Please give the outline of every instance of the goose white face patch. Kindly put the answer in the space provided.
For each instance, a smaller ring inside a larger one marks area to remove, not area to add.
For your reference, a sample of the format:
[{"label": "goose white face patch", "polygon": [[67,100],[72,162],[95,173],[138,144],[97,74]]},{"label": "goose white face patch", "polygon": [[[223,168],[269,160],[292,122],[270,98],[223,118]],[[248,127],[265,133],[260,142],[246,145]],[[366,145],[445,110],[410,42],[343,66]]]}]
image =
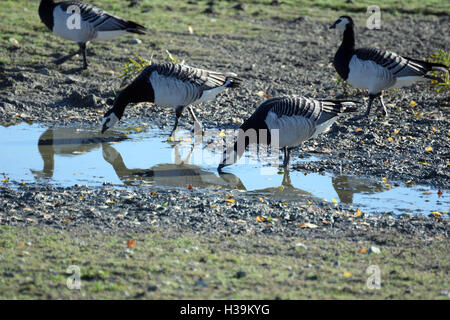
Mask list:
[{"label": "goose white face patch", "polygon": [[102,119],[102,133],[106,131],[108,129],[114,126],[119,120],[119,119],[115,114],[113,111],[111,114],[107,116]]},{"label": "goose white face patch", "polygon": [[338,19],[339,23],[338,21],[335,26],[339,31],[344,32],[346,28],[346,26],[351,22],[346,18],[342,17]]}]

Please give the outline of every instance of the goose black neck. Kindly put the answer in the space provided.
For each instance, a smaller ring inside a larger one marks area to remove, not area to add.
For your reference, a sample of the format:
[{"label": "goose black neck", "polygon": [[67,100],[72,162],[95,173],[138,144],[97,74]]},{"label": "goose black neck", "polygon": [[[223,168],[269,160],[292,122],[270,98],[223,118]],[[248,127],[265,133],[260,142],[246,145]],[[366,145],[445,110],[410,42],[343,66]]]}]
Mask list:
[{"label": "goose black neck", "polygon": [[42,22],[51,30],[53,31],[54,22],[53,17],[53,12],[54,8],[56,5],[53,0],[41,0],[38,11]]},{"label": "goose black neck", "polygon": [[343,40],[334,58],[334,65],[336,70],[341,77],[345,80],[347,79],[349,72],[349,63],[355,51],[355,42],[354,27],[352,23],[349,23],[344,31]]},{"label": "goose black neck", "polygon": [[121,118],[127,105],[131,103],[148,102],[154,102],[154,91],[152,86],[149,82],[145,83],[142,78],[138,78],[123,90],[119,94],[115,99],[113,109],[112,109],[119,119]]}]

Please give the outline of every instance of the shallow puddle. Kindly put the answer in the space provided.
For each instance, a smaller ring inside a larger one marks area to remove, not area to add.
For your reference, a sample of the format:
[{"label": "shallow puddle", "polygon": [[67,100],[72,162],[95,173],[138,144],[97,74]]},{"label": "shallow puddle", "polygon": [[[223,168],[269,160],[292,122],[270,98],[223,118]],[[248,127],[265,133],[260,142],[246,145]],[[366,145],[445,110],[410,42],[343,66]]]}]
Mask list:
[{"label": "shallow puddle", "polygon": [[[279,173],[277,169],[263,164],[254,156],[247,155],[237,164],[225,168],[223,173],[219,174],[216,169],[223,152],[214,152],[200,143],[193,148],[192,133],[180,128],[177,134],[177,143],[167,142],[168,134],[157,129],[137,127],[124,127],[101,134],[99,128],[50,128],[36,124],[23,123],[6,127],[0,125],[0,179],[5,181],[50,183],[61,186],[71,186],[75,184],[98,186],[106,182],[119,186],[172,186],[208,189],[237,189],[253,195],[285,201],[300,201],[324,199],[332,204],[336,201],[357,207],[366,212],[378,213],[385,212],[420,214],[428,214],[433,211],[446,212],[449,206],[448,190],[443,190],[443,195],[438,196],[438,190],[423,186],[405,187],[386,186],[384,182],[373,179],[353,176],[311,173],[306,175],[302,172]],[[291,161],[321,161],[318,156]]]}]

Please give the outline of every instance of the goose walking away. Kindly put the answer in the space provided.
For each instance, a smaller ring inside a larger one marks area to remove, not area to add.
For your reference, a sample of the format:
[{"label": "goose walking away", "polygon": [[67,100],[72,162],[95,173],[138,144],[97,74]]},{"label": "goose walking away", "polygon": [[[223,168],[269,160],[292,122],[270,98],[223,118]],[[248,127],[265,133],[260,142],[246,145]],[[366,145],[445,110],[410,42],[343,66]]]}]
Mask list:
[{"label": "goose walking away", "polygon": [[343,33],[343,40],[335,55],[333,63],[336,70],[341,77],[353,86],[362,89],[368,89],[369,95],[368,107],[365,114],[355,118],[357,119],[365,117],[369,115],[372,104],[375,98],[379,97],[383,109],[383,113],[386,117],[388,113],[382,97],[382,91],[391,88],[396,88],[410,85],[417,80],[425,78],[441,81],[441,79],[428,74],[431,71],[437,71],[448,72],[448,67],[442,64],[428,62],[401,56],[393,52],[370,48],[363,48],[355,49],[355,43],[354,24],[352,18],[348,16],[340,16],[329,29],[337,29]]},{"label": "goose walking away", "polygon": [[[284,158],[283,167],[288,168],[291,150],[306,140],[316,137],[320,133],[327,132],[340,114],[350,112],[356,111],[356,103],[352,101],[324,100],[318,100],[299,96],[294,95],[290,96],[283,96],[268,99],[258,107],[251,117],[242,124],[239,131],[237,140],[232,150],[225,150],[222,161],[218,168],[219,172],[224,167],[237,162],[244,152],[250,141],[247,131],[251,129],[256,130],[256,143],[275,143],[274,138],[276,134],[274,130],[278,130],[278,147],[284,151]],[[266,133],[267,137],[262,138],[260,133]]]},{"label": "goose walking away", "polygon": [[180,116],[186,106],[193,119],[195,124],[201,128],[201,124],[197,119],[190,105],[212,100],[222,91],[227,88],[235,88],[239,86],[242,80],[237,77],[235,73],[224,73],[206,70],[179,64],[171,63],[155,63],[144,69],[136,79],[117,95],[114,101],[113,106],[110,110],[106,112],[102,121],[102,133],[113,126],[122,118],[126,106],[131,103],[150,102],[163,107],[173,107],[175,114],[175,123],[170,136],[174,136]]},{"label": "goose walking away", "polygon": [[146,28],[134,22],[117,17],[89,4],[75,1],[68,1],[56,3],[52,0],[41,0],[39,8],[39,15],[43,23],[58,36],[64,39],[77,42],[79,46],[79,50],[57,60],[56,63],[61,64],[79,53],[83,56],[83,69],[87,68],[88,64],[86,56],[86,45],[89,41],[106,40],[111,40],[128,32],[139,34],[145,34]]}]

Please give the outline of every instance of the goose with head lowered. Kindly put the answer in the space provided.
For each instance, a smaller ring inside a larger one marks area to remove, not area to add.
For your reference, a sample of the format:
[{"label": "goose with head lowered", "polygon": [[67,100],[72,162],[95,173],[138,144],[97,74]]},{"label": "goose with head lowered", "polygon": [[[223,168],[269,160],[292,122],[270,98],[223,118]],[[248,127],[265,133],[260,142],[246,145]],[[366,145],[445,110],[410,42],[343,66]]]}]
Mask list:
[{"label": "goose with head lowered", "polygon": [[79,46],[79,50],[57,60],[57,64],[63,63],[74,56],[79,53],[83,56],[83,69],[86,69],[88,65],[86,54],[86,45],[89,41],[106,40],[111,40],[126,33],[145,34],[147,28],[134,22],[125,20],[116,16],[110,14],[92,5],[76,1],[67,1],[56,3],[52,0],[41,0],[38,12],[42,22],[53,32],[58,36],[64,39],[77,42]]},{"label": "goose with head lowered", "polygon": [[383,110],[383,114],[387,116],[387,110],[382,97],[382,91],[391,88],[396,88],[410,85],[420,79],[426,78],[441,81],[443,80],[427,73],[431,71],[437,71],[448,72],[448,66],[438,63],[434,63],[401,56],[393,52],[378,49],[368,48],[363,48],[355,49],[355,40],[354,23],[351,17],[347,16],[340,16],[329,29],[335,28],[343,33],[343,40],[335,55],[333,63],[337,72],[342,78],[353,86],[362,89],[367,89],[369,93],[368,107],[365,114],[356,118],[361,118],[369,115],[372,104],[375,98],[379,97]]},{"label": "goose with head lowered", "polygon": [[186,106],[194,121],[195,125],[201,128],[201,124],[197,119],[192,109],[191,105],[213,100],[219,93],[227,88],[235,88],[239,86],[242,80],[237,77],[235,73],[224,73],[197,68],[182,64],[170,63],[154,63],[144,69],[136,79],[126,87],[116,96],[112,108],[106,112],[102,121],[102,133],[116,124],[123,116],[126,106],[131,103],[150,102],[159,106],[173,108],[175,115],[175,123],[170,136],[173,137],[184,109]]},{"label": "goose with head lowered", "polygon": [[310,138],[314,138],[321,133],[327,132],[341,114],[356,111],[356,103],[352,101],[324,100],[315,99],[294,95],[270,98],[258,107],[251,117],[244,121],[239,130],[237,140],[232,148],[225,150],[222,160],[218,168],[219,172],[226,166],[236,163],[244,152],[246,147],[250,144],[253,136],[253,141],[259,144],[276,145],[275,139],[278,139],[278,147],[284,151],[284,158],[283,167],[288,168],[290,159],[290,153],[292,149]]}]

